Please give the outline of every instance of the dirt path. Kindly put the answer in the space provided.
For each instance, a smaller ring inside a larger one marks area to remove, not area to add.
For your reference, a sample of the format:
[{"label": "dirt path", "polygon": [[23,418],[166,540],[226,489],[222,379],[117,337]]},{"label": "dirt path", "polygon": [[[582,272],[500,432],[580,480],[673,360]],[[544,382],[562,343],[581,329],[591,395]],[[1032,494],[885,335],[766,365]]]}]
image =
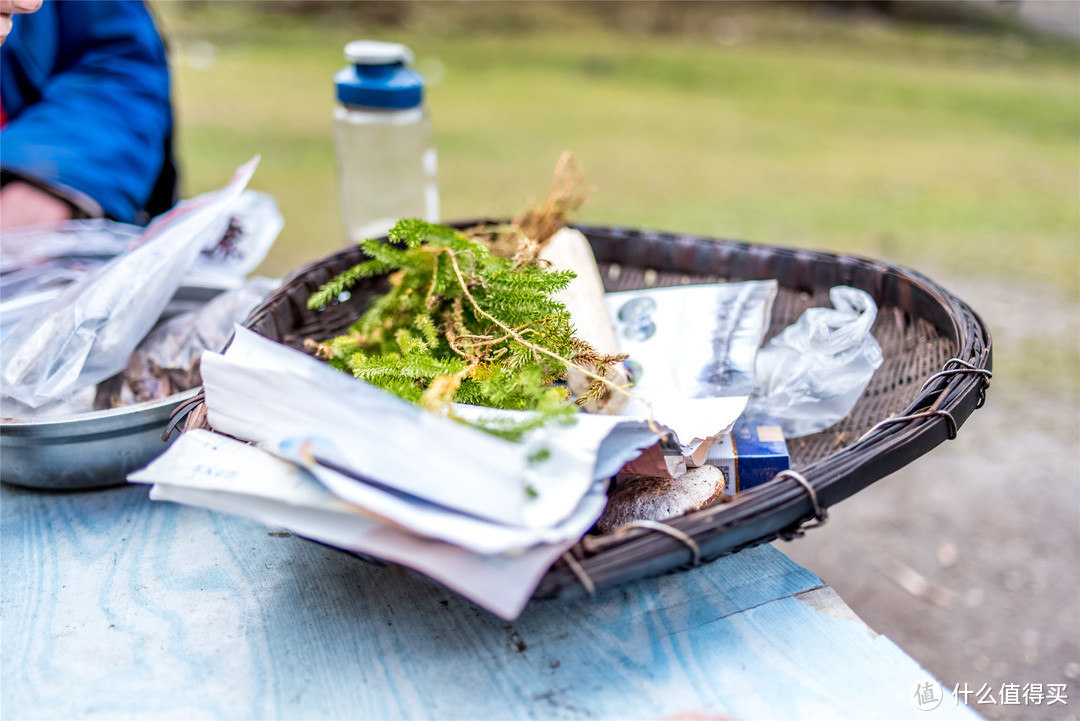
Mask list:
[{"label": "dirt path", "polygon": [[[1077,717],[1080,712],[1080,407],[1075,391],[1078,369],[1068,356],[1056,379],[1025,377],[1022,352],[1051,338],[1060,347],[1080,349],[1080,306],[1051,290],[979,280],[941,278],[930,274],[973,306],[989,324],[994,337],[995,374],[985,407],[973,414],[956,439],[834,508],[828,526],[809,532],[806,538],[777,546],[792,558],[820,575],[872,628],[890,637],[952,689],[955,684],[991,685],[995,698],[1004,683],[1068,683],[1068,707],[977,705],[977,710],[988,718],[1036,719]],[[1044,390],[1067,383],[1068,392],[1055,393]]]}]

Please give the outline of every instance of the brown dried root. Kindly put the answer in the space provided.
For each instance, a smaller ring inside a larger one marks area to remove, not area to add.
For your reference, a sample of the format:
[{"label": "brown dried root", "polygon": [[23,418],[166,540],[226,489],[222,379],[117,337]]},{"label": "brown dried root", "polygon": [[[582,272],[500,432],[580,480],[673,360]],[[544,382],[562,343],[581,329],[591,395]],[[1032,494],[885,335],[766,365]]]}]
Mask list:
[{"label": "brown dried root", "polygon": [[512,259],[519,263],[535,263],[542,248],[556,232],[567,225],[567,216],[582,206],[596,189],[585,185],[583,171],[577,160],[567,151],[562,154],[557,164],[545,199],[539,206],[529,209],[508,224],[478,226],[465,231],[466,236],[486,242],[495,254]]},{"label": "brown dried root", "polygon": [[547,196],[540,206],[529,210],[514,220],[514,225],[520,228],[524,236],[537,245],[537,252],[559,230],[567,225],[566,216],[582,206],[595,189],[584,185],[584,176],[580,165],[570,152],[564,152],[557,163]]},{"label": "brown dried root", "polygon": [[306,338],[303,343],[304,349],[314,354],[318,359],[327,360],[334,357],[335,352],[329,344],[320,342],[312,338]]}]

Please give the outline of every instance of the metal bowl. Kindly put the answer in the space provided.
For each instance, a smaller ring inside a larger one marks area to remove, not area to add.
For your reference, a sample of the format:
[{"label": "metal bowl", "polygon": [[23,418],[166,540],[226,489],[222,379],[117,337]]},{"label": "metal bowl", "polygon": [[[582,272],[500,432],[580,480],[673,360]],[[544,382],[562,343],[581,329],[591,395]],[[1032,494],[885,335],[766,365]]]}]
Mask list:
[{"label": "metal bowl", "polygon": [[[197,395],[197,388],[157,400],[113,409],[37,419],[4,418],[0,423],[0,482],[32,488],[50,490],[75,490],[108,487],[125,483],[127,474],[145,466],[166,449],[168,443],[162,440],[162,434],[174,409]],[[223,286],[181,286],[163,313],[161,320],[198,308],[223,291]],[[12,305],[13,301],[3,307],[3,324],[6,328],[51,298],[47,293]]]},{"label": "metal bowl", "polygon": [[195,397],[200,389],[192,389],[163,399],[113,409],[40,420],[5,419],[0,425],[0,481],[19,486],[48,490],[79,490],[125,484],[127,474],[145,466],[166,449],[168,443],[162,440],[162,434],[174,409],[182,403]]}]

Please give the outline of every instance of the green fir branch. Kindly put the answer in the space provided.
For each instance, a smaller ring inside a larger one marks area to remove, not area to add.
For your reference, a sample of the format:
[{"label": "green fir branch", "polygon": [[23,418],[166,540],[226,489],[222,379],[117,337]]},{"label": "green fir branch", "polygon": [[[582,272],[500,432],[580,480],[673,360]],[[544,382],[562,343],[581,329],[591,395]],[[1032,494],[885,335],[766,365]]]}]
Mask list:
[{"label": "green fir branch", "polygon": [[413,219],[400,221],[388,234],[388,243],[368,239],[360,244],[369,259],[329,281],[309,298],[309,308],[323,308],[363,278],[388,275],[390,290],[374,298],[345,334],[311,346],[334,366],[403,398],[453,417],[449,402],[534,412],[525,421],[484,421],[474,425],[501,437],[518,440],[529,431],[551,422],[572,422],[577,409],[564,386],[555,385],[578,358],[607,359],[597,367],[602,375],[619,358],[602,356],[575,336],[569,313],[552,295],[566,288],[576,275],[570,271],[554,271],[541,262],[514,260],[493,254],[486,243],[447,227]]}]

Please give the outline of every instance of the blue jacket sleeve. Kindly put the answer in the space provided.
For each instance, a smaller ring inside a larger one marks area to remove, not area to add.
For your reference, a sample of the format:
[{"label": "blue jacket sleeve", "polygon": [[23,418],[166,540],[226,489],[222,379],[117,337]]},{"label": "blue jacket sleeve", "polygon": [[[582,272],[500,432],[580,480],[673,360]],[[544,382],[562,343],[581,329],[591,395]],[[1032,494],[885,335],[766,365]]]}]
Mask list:
[{"label": "blue jacket sleeve", "polygon": [[91,197],[108,217],[127,222],[138,221],[166,161],[172,129],[169,77],[164,47],[152,19],[143,3],[123,0],[53,0],[33,15],[17,16],[3,56],[3,102],[10,121],[0,134],[0,168],[76,197]]}]

